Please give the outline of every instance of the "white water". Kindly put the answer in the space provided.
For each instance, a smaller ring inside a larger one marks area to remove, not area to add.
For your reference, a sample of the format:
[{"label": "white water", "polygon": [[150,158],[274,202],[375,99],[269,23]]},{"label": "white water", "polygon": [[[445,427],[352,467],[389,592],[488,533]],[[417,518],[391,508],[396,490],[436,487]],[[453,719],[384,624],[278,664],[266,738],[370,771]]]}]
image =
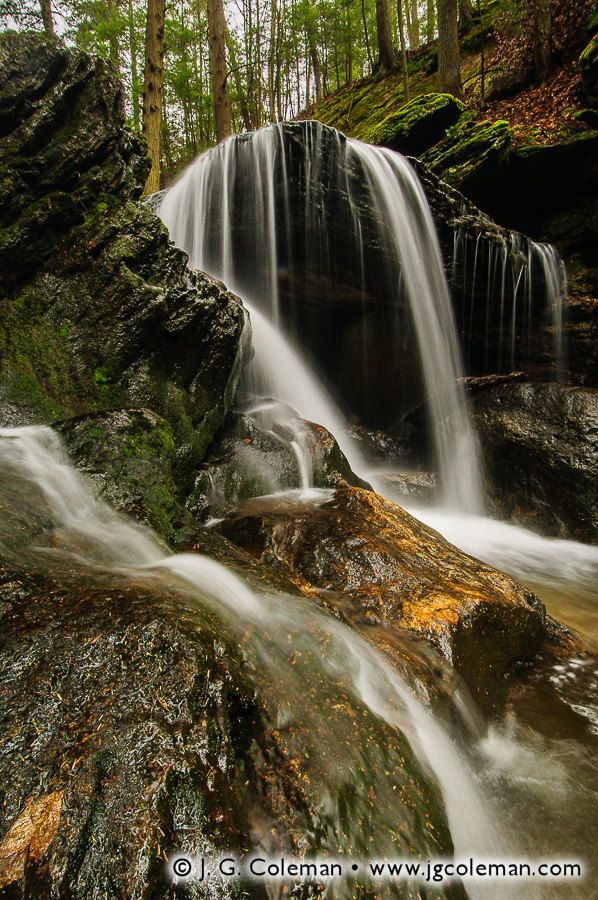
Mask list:
[{"label": "white water", "polygon": [[[482,343],[484,348],[483,363],[486,371],[501,373],[517,370],[525,366],[533,352],[531,346],[534,330],[538,329],[539,310],[533,308],[537,303],[538,283],[544,286],[544,310],[551,322],[553,331],[552,354],[556,381],[564,381],[566,357],[563,329],[563,309],[567,294],[567,283],[564,263],[553,246],[546,244],[538,244],[516,233],[511,234],[509,240],[497,229],[498,242],[480,245],[480,234],[475,242],[459,230],[455,232],[453,260],[453,269],[461,269],[463,281],[471,284],[471,292],[461,298],[463,326],[465,330],[464,345],[467,355],[471,354],[473,342]],[[490,330],[498,328],[498,336],[493,341],[490,337]],[[485,302],[483,317],[475,307]],[[480,273],[485,273],[485,299]],[[476,348],[476,359],[481,360],[480,348]],[[489,350],[492,344],[496,344],[493,357]],[[495,305],[499,305],[497,326]]]},{"label": "white water", "polygon": [[[375,212],[382,259],[389,259],[387,277],[398,299],[401,291],[408,300],[418,340],[436,457],[445,502],[472,513],[482,507],[475,440],[465,412],[462,388],[456,383],[462,367],[451,305],[432,218],[422,188],[406,160],[398,154],[343,138],[315,122],[303,126],[301,177],[305,187],[305,240],[310,256],[327,262],[328,244],[325,222],[328,198],[321,170],[324,156],[321,145],[324,137],[334,142],[336,175],[333,187],[344,196],[352,234],[357,240],[366,226],[356,189],[347,172],[360,170],[359,191],[367,190],[368,203]],[[341,439],[340,417],[319,386],[312,388],[313,377],[279,331],[279,246],[290,241],[292,215],[286,179],[282,181],[284,194],[282,217],[275,203],[274,161],[280,157],[286,175],[283,127],[271,125],[254,134],[231,139],[199,156],[167,194],[158,209],[175,243],[189,253],[190,263],[224,281],[253,308],[256,352],[255,386],[266,380],[276,397],[303,411]],[[246,237],[243,251],[233,247],[233,230],[239,227],[238,216],[246,217],[255,233]],[[235,208],[234,199],[242,179],[246,207]],[[266,310],[273,324],[269,329],[255,314],[257,308]],[[253,173],[255,184],[247,185],[247,173]],[[358,241],[358,251],[363,261],[363,247]]]},{"label": "white water", "polygon": [[[368,642],[305,599],[257,593],[221,564],[196,554],[167,554],[148,529],[133,524],[107,507],[69,463],[54,432],[45,427],[0,430],[0,526],[12,556],[26,559],[39,569],[56,559],[69,559],[80,566],[126,574],[137,580],[164,572],[165,579],[176,577],[198,606],[206,602],[233,629],[246,652],[253,656],[276,683],[290,690],[280,697],[281,711],[292,717],[313,716],[312,702],[305,688],[315,671],[343,690],[347,689],[375,715],[405,734],[424,770],[431,770],[441,786],[457,857],[492,858],[517,851],[517,842],[507,839],[498,826],[489,803],[467,760],[428,708],[423,707],[382,656]],[[358,760],[359,748],[348,742],[327,755],[321,729],[332,725],[320,722],[316,734],[306,735],[326,769],[325,776],[333,786],[339,765]],[[378,796],[400,804],[392,777],[384,789],[382,773],[377,772]],[[469,890],[472,898],[510,896],[501,889],[484,888],[480,893],[474,884]],[[42,537],[35,532],[39,518],[46,520]],[[19,496],[23,500],[18,513],[12,503]],[[16,514],[18,521],[16,538],[11,523]],[[298,652],[297,658],[289,659],[289,646]],[[3,493],[9,482],[13,485],[12,493]],[[392,853],[392,844],[383,852]]]}]

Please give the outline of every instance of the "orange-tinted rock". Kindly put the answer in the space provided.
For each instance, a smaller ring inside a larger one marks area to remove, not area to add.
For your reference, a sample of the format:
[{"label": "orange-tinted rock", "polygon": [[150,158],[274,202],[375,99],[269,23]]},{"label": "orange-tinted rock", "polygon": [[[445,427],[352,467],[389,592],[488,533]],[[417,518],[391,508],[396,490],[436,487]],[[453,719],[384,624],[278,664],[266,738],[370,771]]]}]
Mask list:
[{"label": "orange-tinted rock", "polygon": [[396,505],[368,491],[346,486],[337,488],[332,499],[319,507],[289,510],[254,501],[242,507],[222,525],[226,535],[266,561],[279,560],[294,574],[320,590],[345,595],[359,602],[370,620],[427,640],[447,658],[476,694],[493,693],[518,661],[532,657],[544,634],[544,607],[538,599],[510,577],[466,555]]}]

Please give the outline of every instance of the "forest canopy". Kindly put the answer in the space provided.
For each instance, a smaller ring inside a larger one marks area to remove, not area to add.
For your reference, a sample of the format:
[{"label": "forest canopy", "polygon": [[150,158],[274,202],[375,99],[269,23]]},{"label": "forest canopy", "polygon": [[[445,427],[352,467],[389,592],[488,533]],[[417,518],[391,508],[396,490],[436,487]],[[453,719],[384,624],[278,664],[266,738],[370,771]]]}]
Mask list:
[{"label": "forest canopy", "polygon": [[[567,0],[426,0],[22,0],[0,0],[0,26],[21,29],[41,29],[56,33],[70,44],[109,59],[124,84],[129,123],[146,135],[154,163],[147,190],[155,190],[189,160],[230,133],[253,130],[271,122],[293,119],[333,92],[367,77],[381,78],[390,71],[402,73],[404,100],[410,99],[410,74],[419,59],[424,66],[438,66],[438,89],[462,98],[459,39],[476,23],[478,44],[498,31],[512,41],[508,52],[533,55],[540,81],[549,74],[555,39],[550,26],[556,7],[567,6]],[[431,46],[434,55],[422,58]]]}]

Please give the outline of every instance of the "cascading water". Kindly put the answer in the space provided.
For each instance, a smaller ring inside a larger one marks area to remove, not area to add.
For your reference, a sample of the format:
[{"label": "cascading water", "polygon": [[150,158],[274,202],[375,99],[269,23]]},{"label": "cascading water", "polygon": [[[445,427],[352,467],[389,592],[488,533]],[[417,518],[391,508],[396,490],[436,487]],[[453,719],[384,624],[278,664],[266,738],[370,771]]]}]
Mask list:
[{"label": "cascading water", "polygon": [[[531,360],[546,356],[546,368],[554,371],[553,380],[563,381],[566,361],[563,333],[563,308],[567,293],[566,271],[562,260],[552,245],[536,243],[522,235],[514,233],[507,235],[497,229],[496,240],[484,240],[480,231],[476,238],[458,228],[454,235],[453,276],[459,271],[459,279],[464,286],[460,296],[455,297],[455,303],[461,307],[460,314],[464,353],[473,372],[510,372],[529,366]],[[539,346],[542,318],[546,330],[552,332],[545,348]]]},{"label": "cascading water", "polygon": [[[411,327],[415,330],[431,420],[435,454],[446,504],[473,512],[481,507],[475,441],[467,418],[457,377],[461,374],[460,355],[449,296],[432,219],[422,189],[407,162],[397,154],[350,140],[314,121],[296,126],[269,126],[256,133],[228,140],[198,158],[165,197],[158,211],[176,243],[189,253],[191,264],[219,278],[275,324],[282,322],[291,333],[320,332],[314,307],[319,301],[334,303],[331,285],[340,278],[362,316],[364,308],[379,317],[380,294],[392,312],[384,311],[393,333],[393,356],[402,354],[403,336],[393,318],[404,302],[410,310]],[[292,405],[313,375],[296,377],[294,390],[288,391],[287,363],[273,349],[279,341],[269,334],[266,353],[258,349],[253,370],[253,386],[263,393],[265,376],[276,397]],[[298,407],[340,436],[337,416],[320,408],[317,419],[302,401]],[[254,313],[257,348],[266,326]],[[322,341],[333,347],[335,328],[323,328]],[[335,247],[330,246],[332,230],[337,234]],[[362,360],[367,364],[366,343]]]},{"label": "cascading water", "polygon": [[[129,523],[96,498],[83,478],[70,466],[55,434],[45,427],[0,430],[0,544],[7,557],[43,572],[47,570],[80,580],[85,571],[111,573],[142,583],[145,578],[176,587],[190,598],[184,614],[192,619],[206,605],[236,638],[253,667],[257,687],[274,699],[282,729],[291,720],[301,728],[311,763],[306,771],[319,779],[316,795],[327,830],[324,851],[395,857],[399,846],[406,852],[433,857],[434,835],[426,846],[418,846],[419,839],[396,827],[407,814],[404,794],[397,792],[395,754],[404,754],[403,733],[423,769],[432,771],[443,793],[457,858],[491,859],[532,855],[534,850],[517,824],[506,833],[498,826],[496,812],[507,783],[511,802],[530,804],[530,790],[544,794],[559,764],[542,746],[535,748],[495,729],[485,738],[474,730],[468,734],[469,756],[427,707],[422,706],[381,653],[367,641],[305,599],[255,592],[219,563],[194,554],[168,554],[149,530]],[[473,880],[466,887],[471,899],[561,896],[558,885],[545,883],[539,891],[532,882],[510,884]],[[362,708],[382,724],[379,732],[368,726],[366,743],[359,743],[355,710]],[[351,784],[354,820],[335,810],[335,796]],[[546,776],[540,779],[536,764],[542,753]],[[534,774],[521,782],[521,762]],[[328,896],[352,897],[342,886]],[[410,790],[418,791],[418,776],[410,774]],[[434,885],[426,885],[426,896],[436,897]],[[472,758],[479,760],[476,774],[472,768]],[[555,810],[562,799],[557,791]],[[368,760],[378,768],[368,771]]]}]

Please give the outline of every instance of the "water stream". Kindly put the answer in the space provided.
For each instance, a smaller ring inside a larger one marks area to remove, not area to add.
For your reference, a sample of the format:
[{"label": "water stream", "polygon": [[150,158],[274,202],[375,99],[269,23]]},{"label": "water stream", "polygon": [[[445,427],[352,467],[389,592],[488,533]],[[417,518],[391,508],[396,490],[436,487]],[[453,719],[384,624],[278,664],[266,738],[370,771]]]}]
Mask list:
[{"label": "water stream", "polygon": [[[365,320],[370,315],[371,287],[367,264],[369,240],[378,244],[383,286],[399,303],[406,297],[417,336],[443,496],[439,507],[410,510],[467,552],[505,570],[538,591],[554,614],[598,640],[598,549],[568,541],[551,540],[482,516],[475,442],[455,380],[462,370],[456,332],[432,221],[416,178],[400,156],[344,139],[312,122],[298,139],[281,125],[225,143],[198,158],[166,196],[159,211],[175,242],[189,252],[191,263],[222,279],[243,297],[250,310],[256,356],[244,382],[247,392],[284,401],[305,417],[326,426],[338,439],[355,469],[384,493],[383,484],[344,434],[345,417],[317,372],[317,360],[297,348],[298,320],[304,315],[309,323],[314,293],[328,303],[329,279],[346,277],[330,236],[342,218],[349,255],[353,258],[353,287]],[[469,734],[466,766],[468,787],[453,777],[465,761],[432,719],[419,720],[422,731],[409,731],[414,748],[418,743],[441,784],[456,846],[466,848],[494,845],[495,857],[514,847],[528,854],[568,852],[591,860],[593,837],[597,832],[598,777],[593,748],[598,725],[597,666],[582,659],[538,673],[512,694],[505,717],[497,719],[483,738]],[[549,246],[533,244],[490,250],[489,260],[481,260],[478,246],[464,248],[456,237],[455,254],[467,252],[474,271],[484,269],[488,293],[500,291],[498,371],[514,367],[531,342],[533,304],[538,303],[533,272],[541,270],[545,313],[552,319],[554,372],[561,379],[567,364],[561,335],[564,286],[562,263]],[[472,896],[591,897],[593,889],[542,885],[542,890],[486,886],[469,888]],[[360,645],[358,670],[368,678],[354,677],[353,688],[373,712],[394,723],[385,698],[370,690],[372,670],[381,671]],[[319,275],[300,301],[290,290],[293,266],[307,283],[305,256]],[[376,366],[365,339],[353,347],[357,366]],[[383,681],[411,709],[395,674],[384,665]],[[287,184],[299,185],[303,206],[299,210]],[[325,168],[322,142],[333,164]],[[304,242],[297,250],[297,225]],[[352,650],[350,670],[358,663]],[[334,637],[346,645],[346,634]],[[460,798],[471,805],[465,813]],[[402,347],[399,331],[392,336]]]},{"label": "water stream", "polygon": [[[406,736],[421,766],[436,780],[442,791],[457,858],[490,860],[531,858],[583,856],[587,849],[577,826],[582,813],[586,827],[595,811],[595,793],[579,797],[579,809],[573,816],[560,808],[580,777],[597,776],[591,756],[574,756],[572,741],[543,737],[513,719],[484,732],[473,708],[459,720],[474,723],[460,732],[443,723],[421,702],[376,647],[305,599],[252,590],[223,565],[195,554],[171,554],[147,528],[135,525],[107,507],[70,464],[55,433],[44,427],[0,430],[0,545],[5,556],[42,572],[64,564],[64,573],[91,572],[158,581],[188,593],[191,613],[208,604],[254,666],[257,690],[275,692],[280,728],[292,721],[299,726],[311,758],[309,772],[317,781],[321,817],[330,824],[327,850],[373,856],[396,856],[396,824],[404,818],[403,799],[396,794],[393,755],[387,732],[370,730],[366,748],[356,736],[356,710],[365,707],[373,717],[395,731],[398,753],[402,734]],[[470,898],[531,898],[571,896],[559,882],[492,883],[471,881],[467,887]],[[370,826],[365,834],[358,817],[339,816],[334,799],[347,784],[352,785],[357,810],[364,802]],[[554,843],[553,815],[560,815],[570,832]],[[521,811],[534,802],[537,816],[531,826]],[[371,781],[375,780],[376,804],[370,805]],[[342,885],[327,896],[345,896]],[[467,707],[466,693],[453,699]]]}]

